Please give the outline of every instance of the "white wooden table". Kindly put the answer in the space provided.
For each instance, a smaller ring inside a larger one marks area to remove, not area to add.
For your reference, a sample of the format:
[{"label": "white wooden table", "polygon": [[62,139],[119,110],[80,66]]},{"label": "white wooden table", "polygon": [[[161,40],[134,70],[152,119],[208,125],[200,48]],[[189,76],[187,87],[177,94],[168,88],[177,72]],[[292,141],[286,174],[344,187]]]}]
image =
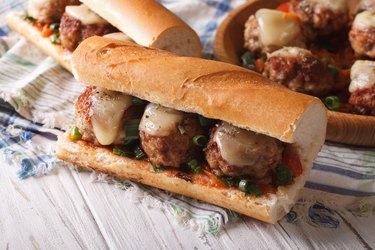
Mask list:
[{"label": "white wooden table", "polygon": [[339,229],[319,228],[308,225],[303,226],[291,224],[283,220],[275,225],[268,225],[243,216],[237,222],[229,224],[218,236],[200,235],[190,230],[186,230],[177,224],[173,216],[157,208],[149,208],[144,204],[135,204],[125,198],[124,191],[112,185],[104,183],[96,183],[90,182],[90,173],[84,172],[79,173],[72,169],[60,168],[55,172],[42,177],[19,180],[16,175],[16,169],[1,162],[0,167],[0,249],[184,249],[266,249],[283,248],[304,249],[308,248],[323,249],[369,249],[375,246],[375,220],[367,218],[358,218],[346,216],[345,221],[341,220]]}]

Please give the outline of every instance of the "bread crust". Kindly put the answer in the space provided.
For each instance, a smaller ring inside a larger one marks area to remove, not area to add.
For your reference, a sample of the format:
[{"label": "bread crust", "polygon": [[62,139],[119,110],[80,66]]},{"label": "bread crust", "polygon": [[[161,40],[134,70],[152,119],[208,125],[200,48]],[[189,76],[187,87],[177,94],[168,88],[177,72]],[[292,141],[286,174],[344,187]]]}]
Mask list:
[{"label": "bread crust", "polygon": [[11,29],[23,36],[46,54],[50,56],[55,59],[58,63],[66,69],[71,72],[71,66],[70,64],[72,53],[64,49],[61,45],[55,44],[51,42],[49,37],[43,37],[41,33],[37,28],[27,21],[22,18],[22,13],[18,12],[9,12],[5,18],[7,23]]},{"label": "bread crust", "polygon": [[132,38],[137,43],[147,47],[157,48],[173,52],[179,55],[200,57],[202,49],[199,37],[194,30],[172,12],[156,1],[152,0],[144,0],[140,1],[128,0],[108,0],[104,1],[98,0],[82,0],[82,2],[114,26]]},{"label": "bread crust", "polygon": [[235,211],[257,219],[266,222],[274,224],[286,214],[299,197],[299,192],[306,180],[308,174],[305,173],[295,179],[293,184],[278,188],[277,194],[268,194],[264,196],[258,197],[247,195],[237,189],[224,187],[218,188],[212,187],[197,183],[192,183],[177,177],[169,175],[163,172],[156,173],[149,162],[142,160],[137,160],[115,155],[107,148],[94,146],[84,141],[72,141],[65,135],[60,135],[58,139],[56,155],[61,159],[83,167],[110,174],[122,178],[131,180],[193,198],[197,199]]}]

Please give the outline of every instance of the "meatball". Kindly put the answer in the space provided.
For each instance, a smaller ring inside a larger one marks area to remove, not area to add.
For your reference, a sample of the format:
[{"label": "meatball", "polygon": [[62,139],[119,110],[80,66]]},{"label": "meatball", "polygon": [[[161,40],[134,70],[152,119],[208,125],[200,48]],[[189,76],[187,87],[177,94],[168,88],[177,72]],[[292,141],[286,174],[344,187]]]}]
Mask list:
[{"label": "meatball", "polygon": [[299,22],[294,15],[287,14],[280,11],[265,9],[259,9],[255,15],[251,15],[245,24],[244,39],[244,47],[246,48],[255,54],[262,54],[271,52],[283,47],[284,46],[306,47],[304,38],[302,34]]},{"label": "meatball", "polygon": [[227,123],[223,122],[216,127],[212,129],[210,140],[205,150],[206,155],[206,159],[212,171],[219,176],[247,176],[259,179],[265,177],[270,170],[275,168],[282,158],[282,154],[284,147],[282,143],[278,140],[265,135],[259,134],[233,126]]},{"label": "meatball", "polygon": [[313,40],[320,36],[329,36],[342,30],[346,27],[348,20],[348,8],[346,0],[292,0],[290,4],[291,11],[293,11],[300,19],[302,23],[305,36]]},{"label": "meatball", "polygon": [[352,27],[349,33],[349,38],[351,46],[357,55],[361,57],[366,56],[371,58],[375,58],[375,13],[368,11],[364,11],[356,16],[353,23]]},{"label": "meatball", "polygon": [[59,21],[63,14],[65,10],[65,7],[69,5],[78,5],[80,4],[79,0],[29,0],[28,5],[27,14],[42,23],[48,23],[59,22]]},{"label": "meatball", "polygon": [[140,135],[141,145],[151,163],[157,166],[179,167],[183,164],[188,162],[193,159],[198,157],[202,149],[194,144],[192,139],[194,136],[203,134],[204,132],[196,115],[187,114],[179,111],[167,108],[154,104],[148,104],[140,123]]},{"label": "meatball", "polygon": [[351,82],[349,87],[349,91],[351,95],[349,99],[349,103],[353,105],[353,112],[366,115],[375,115],[375,62],[373,61],[357,60],[353,65],[351,69]]},{"label": "meatball", "polygon": [[82,135],[82,140],[90,142],[96,145],[109,145],[114,144],[123,146],[125,138],[124,125],[127,120],[140,118],[143,111],[143,106],[132,106],[132,97],[128,95],[119,92],[111,91],[97,87],[92,86],[88,86],[82,94],[78,98],[75,105],[75,124]]},{"label": "meatball", "polygon": [[99,22],[101,23],[85,24],[80,20],[72,16],[65,12],[61,18],[60,31],[60,38],[62,46],[70,51],[74,51],[77,46],[84,40],[89,37],[97,35],[98,36],[102,36],[116,31],[118,30],[108,23]]},{"label": "meatball", "polygon": [[264,68],[263,75],[270,79],[286,86],[291,90],[317,96],[324,96],[333,88],[334,82],[334,76],[330,71],[325,63],[321,61],[309,51],[304,49],[289,47],[284,47],[284,48],[274,52],[270,55],[265,63]]}]

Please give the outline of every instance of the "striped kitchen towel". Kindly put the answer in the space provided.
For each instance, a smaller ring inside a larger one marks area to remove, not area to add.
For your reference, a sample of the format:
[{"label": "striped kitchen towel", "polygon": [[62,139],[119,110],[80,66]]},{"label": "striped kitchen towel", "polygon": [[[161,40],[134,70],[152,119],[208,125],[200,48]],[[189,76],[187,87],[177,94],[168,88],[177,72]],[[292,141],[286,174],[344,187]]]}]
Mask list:
[{"label": "striped kitchen towel", "polygon": [[[5,102],[0,103],[0,151],[5,160],[19,169],[18,174],[19,178],[44,175],[66,164],[53,157],[53,145],[58,134],[73,121],[73,102],[83,89],[83,85],[78,82],[64,69],[25,40],[10,32],[4,21],[4,13],[13,8],[22,9],[26,1],[1,1],[0,9],[0,96]],[[309,179],[304,190],[304,196],[288,215],[285,220],[291,223],[306,222],[314,226],[333,228],[339,227],[339,221],[332,209],[346,209],[356,216],[374,216],[375,196],[375,148],[352,147],[328,143],[323,148],[315,162]],[[169,211],[181,222],[185,225],[204,232],[217,233],[221,226],[237,218],[236,214],[221,208],[133,183],[128,181],[120,182],[102,174],[93,173],[92,180],[110,182],[125,190],[127,195],[155,207],[163,207]],[[198,32],[204,45],[205,57],[212,58],[212,44],[214,35],[218,25],[229,11],[245,1],[203,0],[180,1],[172,0],[163,0],[162,3],[179,15]]]}]

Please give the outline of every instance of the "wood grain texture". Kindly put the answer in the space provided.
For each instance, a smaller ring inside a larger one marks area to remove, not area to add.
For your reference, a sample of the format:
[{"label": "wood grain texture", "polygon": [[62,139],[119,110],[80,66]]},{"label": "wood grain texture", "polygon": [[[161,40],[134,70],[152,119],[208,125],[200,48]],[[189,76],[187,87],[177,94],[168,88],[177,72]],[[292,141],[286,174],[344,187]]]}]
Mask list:
[{"label": "wood grain texture", "polygon": [[[229,14],[220,25],[217,31],[214,44],[214,48],[215,58],[218,60],[238,65],[241,65],[240,60],[240,56],[246,51],[243,47],[244,39],[243,37],[244,25],[249,16],[261,8],[274,8],[286,0],[261,1],[263,0],[253,0],[245,3],[232,11]],[[369,146],[375,146],[375,117],[342,113],[336,112],[328,112],[328,121],[326,139],[330,141],[354,145]]]},{"label": "wood grain texture", "polygon": [[0,249],[7,249],[250,249],[315,249],[329,248],[344,249],[360,249],[375,245],[373,234],[370,229],[374,221],[345,214],[345,223],[341,218],[339,229],[334,229],[315,227],[301,220],[294,225],[283,220],[274,226],[243,216],[237,222],[228,224],[218,236],[201,235],[180,226],[169,212],[159,208],[151,208],[145,203],[140,203],[130,199],[125,191],[106,183],[91,182],[90,173],[84,172],[79,173],[67,168],[60,168],[56,174],[38,178],[31,178],[24,181],[18,180],[14,169],[0,162],[0,182],[3,186],[0,190],[0,198],[3,202],[0,208]]},{"label": "wood grain texture", "polygon": [[70,170],[62,168],[58,170],[58,175],[52,175],[39,178],[32,178],[22,181],[17,179],[16,174],[16,169],[12,168],[4,163],[0,163],[0,181],[1,185],[0,192],[0,249],[107,249],[106,243],[100,232],[98,227],[79,190],[71,174]]}]

